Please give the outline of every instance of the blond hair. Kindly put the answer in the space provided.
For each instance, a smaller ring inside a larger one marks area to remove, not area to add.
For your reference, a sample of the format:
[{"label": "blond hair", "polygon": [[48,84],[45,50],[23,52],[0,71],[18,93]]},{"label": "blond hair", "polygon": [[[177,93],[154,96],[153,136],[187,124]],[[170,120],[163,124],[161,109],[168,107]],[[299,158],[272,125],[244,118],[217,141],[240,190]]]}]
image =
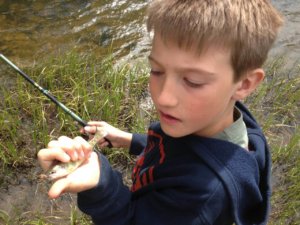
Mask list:
[{"label": "blond hair", "polygon": [[173,40],[179,47],[188,48],[196,48],[197,53],[201,54],[204,49],[211,44],[228,48],[231,52],[231,61],[235,76],[235,81],[239,80],[242,75],[249,70],[261,67],[265,61],[269,51],[276,38],[279,28],[283,22],[282,16],[271,4],[268,0],[155,0],[148,6],[147,30],[159,34],[165,40]]}]

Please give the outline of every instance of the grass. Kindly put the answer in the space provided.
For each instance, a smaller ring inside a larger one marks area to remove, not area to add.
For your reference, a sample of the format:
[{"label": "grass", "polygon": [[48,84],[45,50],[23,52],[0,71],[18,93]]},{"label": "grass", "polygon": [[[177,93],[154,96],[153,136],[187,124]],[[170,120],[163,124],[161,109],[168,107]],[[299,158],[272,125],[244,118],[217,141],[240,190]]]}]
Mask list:
[{"label": "grass", "polygon": [[[146,66],[137,64],[133,66],[127,64],[116,67],[113,58],[100,59],[93,56],[82,55],[71,52],[65,55],[56,56],[29,68],[23,68],[35,81],[48,90],[69,108],[85,120],[104,120],[122,129],[137,132],[145,132],[149,122],[154,119],[151,106],[141,107],[147,96],[148,74]],[[292,70],[286,71],[284,58],[279,57],[266,64],[267,75],[266,80],[253,95],[245,101],[262,126],[270,144],[273,156],[274,190],[272,202],[273,207],[270,224],[299,224],[300,216],[298,212],[300,208],[300,160],[299,156],[300,142],[300,129],[299,125],[300,115],[300,92],[299,65]],[[74,136],[78,135],[79,126],[68,116],[11,69],[6,68],[7,76],[3,79],[0,91],[0,175],[0,187],[6,185],[7,176],[14,176],[14,172],[35,166],[37,151],[42,148],[53,138],[63,135]],[[42,215],[32,212],[25,215],[11,215],[1,209],[0,214],[0,220],[12,224],[16,221],[20,224],[53,224],[56,218],[46,215]],[[105,153],[114,166],[122,170],[125,175],[129,174],[133,159],[122,150],[106,149]],[[79,213],[77,208],[71,207],[68,217],[69,224],[90,224],[90,220]]]},{"label": "grass", "polygon": [[300,206],[300,140],[300,64],[289,70],[284,67],[286,58],[280,56],[266,64],[266,80],[251,97],[246,100],[246,103],[259,121],[267,137],[272,152],[273,164],[273,188],[272,211],[270,224],[300,224],[300,213],[299,215]]},{"label": "grass", "polygon": [[[55,97],[78,115],[79,115],[87,121],[92,120],[104,120],[123,129],[132,130],[141,130],[141,123],[144,119],[138,117],[139,105],[147,87],[147,71],[143,68],[131,68],[127,65],[114,68],[113,59],[109,58],[101,61],[97,59],[87,56],[80,56],[75,53],[70,53],[59,57],[52,58],[48,61],[27,69],[27,74],[44,88],[49,90]],[[0,124],[1,130],[0,139],[1,147],[5,151],[0,156],[1,162],[4,166],[8,166],[22,163],[24,157],[34,158],[37,151],[54,137],[62,135],[78,135],[79,127],[69,115],[59,108],[54,105],[51,101],[20,76],[16,74],[8,68],[9,78],[16,80],[13,84],[7,87],[3,85],[1,92],[4,100],[0,104]],[[25,150],[20,152],[20,148]]]},{"label": "grass", "polygon": [[[92,56],[82,55],[71,52],[67,54],[55,57],[32,67],[23,69],[29,76],[43,87],[47,89],[60,101],[86,121],[95,120],[104,120],[124,130],[142,132],[146,130],[145,120],[151,120],[149,114],[144,115],[141,109],[140,104],[147,92],[148,80],[148,72],[144,66],[138,67],[127,64],[116,67],[112,58],[99,59]],[[79,125],[68,115],[43,95],[9,67],[5,68],[6,76],[1,87],[0,118],[0,190],[8,185],[11,179],[15,179],[16,174],[21,173],[25,170],[36,166],[36,153],[52,139],[62,135],[75,136],[79,135]],[[57,219],[45,215],[45,219],[40,215],[14,216],[2,211],[0,215],[3,223],[14,224],[16,220],[18,224],[49,224]],[[114,151],[110,149],[104,151],[116,167],[126,170],[126,165],[132,164],[132,159],[123,151]],[[87,224],[79,215],[77,210],[71,209],[70,224]],[[27,220],[29,216],[32,221]]]}]

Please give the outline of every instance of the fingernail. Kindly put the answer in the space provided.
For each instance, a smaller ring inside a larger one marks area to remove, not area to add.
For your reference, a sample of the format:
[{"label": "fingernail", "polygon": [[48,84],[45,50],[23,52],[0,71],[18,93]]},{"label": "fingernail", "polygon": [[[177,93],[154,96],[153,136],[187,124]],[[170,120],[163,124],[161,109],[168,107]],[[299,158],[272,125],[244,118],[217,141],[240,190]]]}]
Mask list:
[{"label": "fingernail", "polygon": [[64,157],[65,160],[68,161],[70,160],[70,156],[67,154],[65,154]]},{"label": "fingernail", "polygon": [[77,152],[74,152],[73,155],[73,159],[76,160],[78,159],[78,155]]},{"label": "fingernail", "polygon": [[82,151],[80,151],[80,157],[81,159],[85,157],[84,152]]}]

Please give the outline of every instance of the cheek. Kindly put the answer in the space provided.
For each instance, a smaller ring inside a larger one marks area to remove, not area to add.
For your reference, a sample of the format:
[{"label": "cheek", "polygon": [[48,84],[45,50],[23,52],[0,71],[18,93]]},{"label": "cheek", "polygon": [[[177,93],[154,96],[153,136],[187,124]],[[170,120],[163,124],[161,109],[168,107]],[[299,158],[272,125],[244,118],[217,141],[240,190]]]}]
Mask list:
[{"label": "cheek", "polygon": [[155,101],[157,96],[159,95],[160,89],[160,83],[157,77],[151,77],[150,75],[149,84],[149,88],[150,94],[152,98],[153,101]]},{"label": "cheek", "polygon": [[191,117],[195,117],[197,118],[202,117],[206,117],[210,116],[215,113],[215,112],[219,107],[223,107],[222,104],[226,97],[223,98],[223,95],[214,89],[207,89],[189,96],[187,98],[187,95],[184,102],[185,106],[185,107],[191,116]]}]

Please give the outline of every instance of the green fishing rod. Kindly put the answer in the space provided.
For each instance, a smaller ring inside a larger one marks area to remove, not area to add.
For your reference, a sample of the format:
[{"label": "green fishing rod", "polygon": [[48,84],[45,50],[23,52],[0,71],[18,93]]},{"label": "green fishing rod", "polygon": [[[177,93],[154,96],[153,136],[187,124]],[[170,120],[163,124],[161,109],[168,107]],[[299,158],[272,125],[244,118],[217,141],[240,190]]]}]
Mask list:
[{"label": "green fishing rod", "polygon": [[[72,111],[62,103],[55,98],[50,92],[42,87],[28,76],[28,75],[19,68],[7,58],[2,54],[0,52],[0,58],[13,68],[16,71],[24,78],[35,87],[49,99],[75,120],[83,127],[88,125],[87,122],[86,122]],[[107,146],[111,147],[113,147],[112,146],[111,142],[107,139],[105,137],[105,140],[110,144]]]}]

